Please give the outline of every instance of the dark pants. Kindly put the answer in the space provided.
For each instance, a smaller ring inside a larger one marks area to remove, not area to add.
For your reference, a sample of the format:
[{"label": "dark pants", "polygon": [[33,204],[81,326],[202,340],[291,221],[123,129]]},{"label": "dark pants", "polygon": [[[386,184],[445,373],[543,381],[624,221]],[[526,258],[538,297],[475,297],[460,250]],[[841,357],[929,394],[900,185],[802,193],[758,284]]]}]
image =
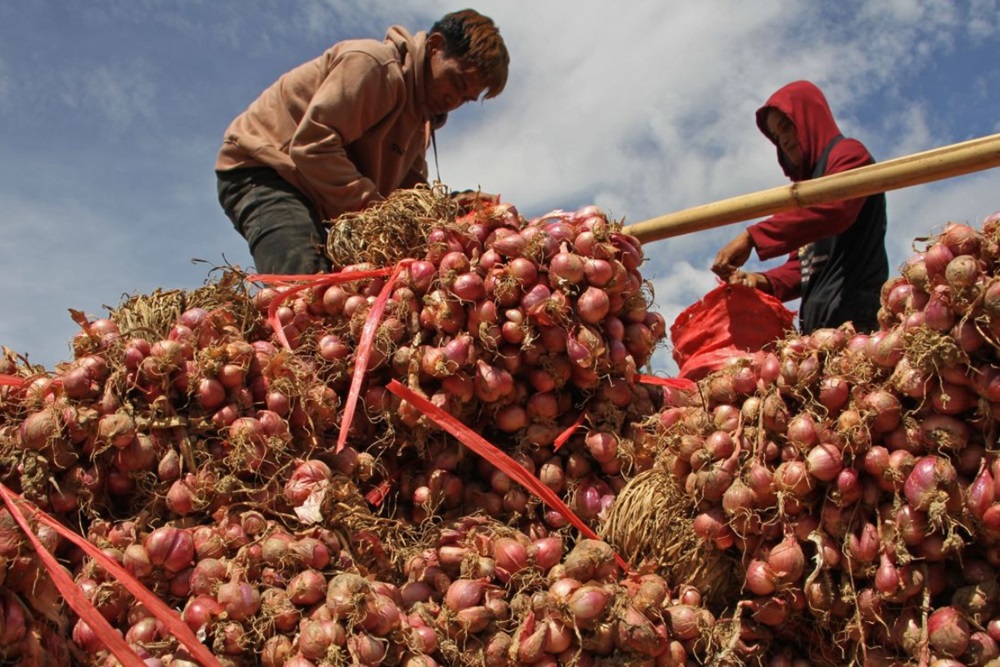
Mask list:
[{"label": "dark pants", "polygon": [[269,168],[247,168],[228,171],[217,171],[219,201],[235,228],[247,241],[257,272],[267,274],[310,274],[329,271],[331,266],[324,253],[327,231],[313,206],[299,191]]}]

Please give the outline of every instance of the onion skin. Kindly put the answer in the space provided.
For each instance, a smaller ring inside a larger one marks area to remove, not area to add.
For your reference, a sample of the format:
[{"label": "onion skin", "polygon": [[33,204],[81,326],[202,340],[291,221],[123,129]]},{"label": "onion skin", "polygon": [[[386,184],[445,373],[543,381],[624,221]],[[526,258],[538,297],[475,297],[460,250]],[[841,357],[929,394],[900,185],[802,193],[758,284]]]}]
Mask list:
[{"label": "onion skin", "polygon": [[259,611],[261,604],[260,593],[251,583],[234,580],[221,585],[217,594],[217,599],[223,606],[230,618],[239,622],[246,621]]},{"label": "onion skin", "polygon": [[570,594],[567,604],[573,618],[578,622],[590,622],[602,615],[611,598],[607,590],[601,586],[585,585],[577,589]]},{"label": "onion skin", "polygon": [[462,579],[457,579],[451,583],[444,598],[445,605],[457,612],[480,604],[483,598],[487,582],[484,580]]},{"label": "onion skin", "polygon": [[631,605],[627,605],[615,624],[616,636],[616,643],[620,648],[629,650],[645,656],[655,657],[665,652],[668,646],[668,640],[667,631],[664,625],[652,623],[649,619]]},{"label": "onion skin", "polygon": [[945,458],[934,456],[926,456],[917,460],[904,485],[904,493],[909,504],[916,509],[926,511],[936,506],[950,503],[952,495],[957,488],[957,474],[951,463]]},{"label": "onion skin", "polygon": [[607,292],[595,287],[588,287],[579,297],[577,303],[577,312],[581,320],[590,324],[597,324],[602,322],[609,313],[610,307],[610,303]]},{"label": "onion skin", "polygon": [[528,551],[526,545],[514,538],[501,537],[495,540],[493,547],[493,557],[499,570],[509,575],[515,574],[528,566]]},{"label": "onion skin", "polygon": [[996,659],[1000,654],[1000,646],[988,633],[981,631],[971,633],[969,645],[965,654],[971,656],[973,664],[987,664]]},{"label": "onion skin", "polygon": [[802,576],[805,568],[805,558],[802,548],[795,536],[790,534],[771,550],[767,558],[767,564],[778,581],[785,583],[797,582]]},{"label": "onion skin", "polygon": [[280,667],[287,664],[294,653],[292,642],[287,636],[280,634],[269,637],[266,641],[261,651],[260,659],[263,667]]},{"label": "onion skin", "polygon": [[967,649],[971,632],[968,622],[963,618],[960,611],[954,607],[947,606],[939,608],[932,612],[927,621],[928,633],[928,638],[936,653],[948,657],[956,658],[962,655]]},{"label": "onion skin", "polygon": [[681,604],[668,607],[664,612],[670,636],[680,640],[694,640],[704,632],[710,630],[714,624],[714,619],[709,611],[694,605]]},{"label": "onion skin", "polygon": [[775,471],[774,475],[775,485],[779,491],[783,491],[798,499],[805,498],[815,487],[814,479],[809,473],[805,462],[796,460],[782,462]]},{"label": "onion skin", "polygon": [[930,246],[924,254],[923,262],[926,268],[927,276],[932,279],[938,277],[943,277],[949,263],[954,258],[954,254],[950,248],[945,243],[937,242]]},{"label": "onion skin", "polygon": [[146,537],[143,544],[149,556],[149,562],[155,566],[162,567],[169,572],[178,572],[190,566],[195,553],[194,539],[189,531],[175,528],[170,526],[165,526],[155,530]]},{"label": "onion skin", "polygon": [[182,613],[182,619],[193,631],[197,632],[213,622],[224,610],[223,606],[213,597],[202,595],[198,595],[193,597],[189,598]]},{"label": "onion skin", "polygon": [[306,607],[317,603],[326,598],[326,580],[320,572],[310,569],[306,569],[292,577],[287,588],[288,599],[296,605]]},{"label": "onion skin", "polygon": [[830,482],[837,478],[843,469],[843,459],[839,448],[829,443],[820,443],[808,451],[806,458],[808,471],[811,475],[824,482]]}]

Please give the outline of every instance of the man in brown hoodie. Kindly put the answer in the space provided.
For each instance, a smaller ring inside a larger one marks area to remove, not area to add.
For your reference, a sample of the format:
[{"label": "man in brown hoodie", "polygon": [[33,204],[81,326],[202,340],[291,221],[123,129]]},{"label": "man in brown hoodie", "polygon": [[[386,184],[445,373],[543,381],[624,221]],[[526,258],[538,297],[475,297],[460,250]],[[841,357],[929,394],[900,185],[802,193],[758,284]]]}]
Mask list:
[{"label": "man in brown hoodie", "polygon": [[323,250],[327,233],[324,222],[382,200],[395,190],[427,182],[426,149],[432,132],[446,121],[447,114],[467,102],[498,96],[506,84],[510,56],[492,20],[470,9],[444,15],[429,31],[412,34],[398,25],[389,29],[384,41],[361,39],[339,42],[317,58],[282,75],[228,126],[216,163],[220,203],[236,229],[247,239],[257,270],[262,273],[307,274],[331,269]]}]

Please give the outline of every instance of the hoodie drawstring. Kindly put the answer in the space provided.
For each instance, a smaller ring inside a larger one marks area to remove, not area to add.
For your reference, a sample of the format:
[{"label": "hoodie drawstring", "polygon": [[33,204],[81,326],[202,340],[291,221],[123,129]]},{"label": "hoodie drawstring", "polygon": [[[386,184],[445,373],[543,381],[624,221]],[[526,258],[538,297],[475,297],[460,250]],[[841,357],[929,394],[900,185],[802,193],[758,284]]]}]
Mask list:
[{"label": "hoodie drawstring", "polygon": [[438,154],[436,144],[436,137],[434,129],[432,127],[431,132],[431,142],[434,155],[435,169],[437,177],[437,182],[441,183],[440,171],[438,161]]}]

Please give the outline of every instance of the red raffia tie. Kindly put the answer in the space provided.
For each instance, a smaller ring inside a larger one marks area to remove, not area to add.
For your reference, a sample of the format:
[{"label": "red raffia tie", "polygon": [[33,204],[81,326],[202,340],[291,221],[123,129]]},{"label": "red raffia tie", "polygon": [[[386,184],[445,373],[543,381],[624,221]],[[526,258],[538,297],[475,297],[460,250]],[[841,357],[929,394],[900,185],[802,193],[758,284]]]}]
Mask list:
[{"label": "red raffia tie", "polygon": [[[387,386],[388,390],[412,404],[423,414],[450,433],[460,441],[506,474],[549,506],[557,511],[589,539],[601,540],[554,492],[504,452],[484,439],[454,417],[396,380],[392,380]],[[630,568],[623,558],[615,552],[615,558],[621,568],[626,572],[630,572]]]},{"label": "red raffia tie", "polygon": [[0,386],[13,386],[17,387],[25,385],[25,379],[20,377],[0,374]]},{"label": "red raffia tie", "polygon": [[581,412],[577,419],[555,439],[553,449],[554,451],[558,451],[568,440],[582,424],[586,416],[586,411],[581,411]]},{"label": "red raffia tie", "polygon": [[375,507],[380,507],[392,489],[395,483],[395,474],[392,478],[384,480],[377,486],[369,491],[365,496],[367,502]]},{"label": "red raffia tie", "polygon": [[646,384],[670,387],[681,390],[689,390],[694,389],[697,385],[694,381],[684,378],[665,378],[647,375],[636,374],[635,379],[641,383]]},{"label": "red raffia tie", "polygon": [[138,657],[117,630],[113,629],[73,581],[69,574],[43,546],[27,524],[22,508],[28,510],[35,519],[49,526],[81,549],[114,577],[167,628],[204,667],[222,667],[220,663],[178,614],[152,593],[119,564],[81,536],[71,531],[43,511],[27,503],[4,485],[0,483],[0,494],[15,520],[28,537],[57,587],[73,610],[91,627],[125,667],[145,667],[145,662]]},{"label": "red raffia tie", "polygon": [[0,492],[15,521],[27,536],[57,588],[69,605],[77,614],[99,637],[104,644],[125,667],[144,667],[145,663],[133,650],[118,631],[114,629],[74,582],[69,574],[43,545],[31,529],[11,491],[0,483]]},{"label": "red raffia tie", "polygon": [[392,293],[397,279],[402,270],[410,264],[413,260],[403,260],[397,264],[390,278],[384,285],[367,316],[358,345],[356,349],[352,380],[341,420],[341,426],[335,453],[341,452],[345,445],[348,434],[355,412],[375,336],[389,297]]},{"label": "red raffia tie", "polygon": [[378,277],[384,277],[392,272],[391,268],[367,271],[347,272],[340,272],[329,274],[295,274],[291,275],[271,274],[248,274],[244,279],[250,282],[255,282],[282,287],[292,287],[281,292],[269,303],[267,320],[273,329],[278,340],[285,349],[291,349],[283,328],[276,314],[281,304],[290,297],[305,290],[318,287]]},{"label": "red raffia tie", "polygon": [[369,491],[365,496],[367,502],[375,507],[379,507],[396,485],[400,476],[400,470],[396,469],[374,488]]}]

